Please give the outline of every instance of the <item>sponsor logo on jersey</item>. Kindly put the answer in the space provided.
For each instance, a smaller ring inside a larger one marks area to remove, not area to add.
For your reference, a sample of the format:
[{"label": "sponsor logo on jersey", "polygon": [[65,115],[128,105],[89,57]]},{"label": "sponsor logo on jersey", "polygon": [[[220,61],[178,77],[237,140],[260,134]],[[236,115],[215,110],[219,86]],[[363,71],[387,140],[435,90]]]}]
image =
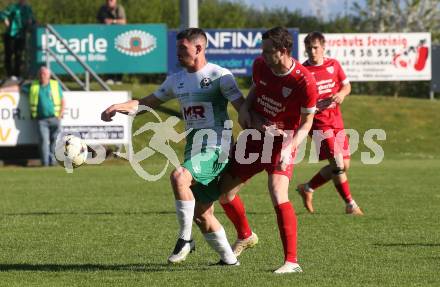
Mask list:
[{"label": "sponsor logo on jersey", "polygon": [[292,89],[285,87],[283,87],[282,90],[282,94],[284,98],[287,98],[290,94],[292,91]]},{"label": "sponsor logo on jersey", "polygon": [[209,78],[203,78],[200,83],[200,86],[202,89],[206,89],[210,87],[212,83],[212,80]]},{"label": "sponsor logo on jersey", "polygon": [[185,120],[197,120],[204,119],[206,118],[205,114],[205,110],[204,106],[200,105],[201,106],[188,106],[183,108],[183,116]]},{"label": "sponsor logo on jersey", "polygon": [[151,52],[157,47],[157,42],[156,38],[152,35],[146,32],[139,30],[131,30],[121,34],[115,38],[115,48],[120,52],[129,56],[137,57],[142,56]]},{"label": "sponsor logo on jersey", "polygon": [[333,74],[334,72],[334,67],[332,66],[328,67],[326,69],[329,73]]},{"label": "sponsor logo on jersey", "polygon": [[180,82],[177,88],[180,89],[182,89],[184,86],[184,82]]},{"label": "sponsor logo on jersey", "polygon": [[267,83],[261,80],[260,79],[259,83],[265,86],[267,85]]},{"label": "sponsor logo on jersey", "polygon": [[337,83],[332,80],[334,79],[326,79],[328,80],[324,80],[317,82],[318,92],[319,96],[320,95],[328,93],[331,93],[333,88],[334,88],[336,84]]}]

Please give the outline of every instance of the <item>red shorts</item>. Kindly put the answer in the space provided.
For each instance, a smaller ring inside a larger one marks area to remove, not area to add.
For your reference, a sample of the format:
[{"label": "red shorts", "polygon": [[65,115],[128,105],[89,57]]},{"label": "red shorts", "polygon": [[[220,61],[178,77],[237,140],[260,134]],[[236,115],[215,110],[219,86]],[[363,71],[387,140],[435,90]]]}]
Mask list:
[{"label": "red shorts", "polygon": [[[270,156],[262,157],[264,140],[251,140],[249,137],[246,143],[245,154],[240,156],[240,150],[237,151],[237,144],[233,147],[232,157],[228,171],[232,176],[240,178],[242,182],[245,182],[258,173],[264,170],[269,174],[278,174],[285,175],[289,180],[291,179],[294,165],[293,161],[295,154],[293,153],[291,162],[284,171],[280,169],[279,165],[282,146],[282,142],[278,141],[274,142],[272,152]],[[244,163],[241,159],[248,159],[251,153],[258,154],[258,159],[251,163]]]},{"label": "red shorts", "polygon": [[[341,153],[344,159],[350,159],[349,139],[345,133],[344,129],[339,129],[323,128],[325,129],[314,129],[315,133],[313,133],[313,129],[310,133],[310,135],[314,141],[318,153],[318,146],[319,148],[319,160],[327,160],[331,158],[334,158],[336,154]],[[321,130],[323,134],[315,132],[317,130]]]}]

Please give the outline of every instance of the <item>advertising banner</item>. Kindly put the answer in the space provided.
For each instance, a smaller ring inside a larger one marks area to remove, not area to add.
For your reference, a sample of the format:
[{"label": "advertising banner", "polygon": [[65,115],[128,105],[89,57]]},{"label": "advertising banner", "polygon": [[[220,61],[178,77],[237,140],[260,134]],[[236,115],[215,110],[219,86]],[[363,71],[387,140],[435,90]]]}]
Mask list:
[{"label": "advertising banner", "polygon": [[[209,62],[219,65],[230,70],[236,76],[250,76],[252,73],[252,64],[254,59],[261,54],[261,46],[262,34],[267,30],[263,29],[206,29],[207,38],[208,42],[206,52],[206,56]],[[179,31],[171,30],[168,33],[168,74],[175,73],[181,69],[176,56],[176,36]],[[296,59],[298,54],[298,30],[291,28],[289,30],[292,35],[294,40],[292,54]]]},{"label": "advertising banner", "polygon": [[[431,42],[431,33],[363,33],[349,34],[325,34],[326,42],[326,57],[334,58],[338,60],[341,64],[350,81],[410,81],[431,80],[431,61],[432,57]],[[305,51],[304,42],[305,34],[299,34],[299,60],[303,63],[307,58]]]},{"label": "advertising banner", "polygon": [[[130,93],[125,91],[120,91],[116,92],[64,92],[65,108],[61,123],[63,132],[79,135],[84,139],[87,144],[128,144],[131,138],[131,131],[128,130],[129,123],[129,119],[126,115],[117,114],[112,122],[103,122],[100,118],[101,112],[110,105],[119,102],[124,102],[132,98]],[[12,146],[38,143],[37,120],[31,120],[28,96],[16,93],[0,93],[0,146]]]},{"label": "advertising banner", "polygon": [[[164,24],[114,25],[107,25],[91,24],[89,25],[52,25],[58,34],[64,39],[70,49],[72,50],[98,74],[125,73],[165,73],[167,69],[167,30]],[[45,64],[46,60],[46,56],[43,51],[47,46],[56,54],[58,59],[64,63],[76,73],[85,73],[82,67],[53,34],[46,34],[45,28],[38,28],[36,34],[36,54],[34,68],[39,65]],[[66,74],[65,70],[51,57],[51,70],[57,74]]]}]

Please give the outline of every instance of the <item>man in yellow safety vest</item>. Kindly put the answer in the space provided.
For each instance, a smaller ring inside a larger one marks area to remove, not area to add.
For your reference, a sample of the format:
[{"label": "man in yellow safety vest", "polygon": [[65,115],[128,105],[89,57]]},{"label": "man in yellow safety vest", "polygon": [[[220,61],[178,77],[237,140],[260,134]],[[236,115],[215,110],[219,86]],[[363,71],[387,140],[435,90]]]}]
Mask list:
[{"label": "man in yellow safety vest", "polygon": [[54,165],[56,161],[55,156],[55,146],[57,137],[60,131],[60,121],[63,115],[64,105],[63,95],[61,85],[55,80],[51,80],[51,73],[49,69],[43,66],[39,70],[38,75],[39,79],[32,82],[29,89],[29,100],[32,119],[38,120],[39,145],[41,161],[43,166]]}]

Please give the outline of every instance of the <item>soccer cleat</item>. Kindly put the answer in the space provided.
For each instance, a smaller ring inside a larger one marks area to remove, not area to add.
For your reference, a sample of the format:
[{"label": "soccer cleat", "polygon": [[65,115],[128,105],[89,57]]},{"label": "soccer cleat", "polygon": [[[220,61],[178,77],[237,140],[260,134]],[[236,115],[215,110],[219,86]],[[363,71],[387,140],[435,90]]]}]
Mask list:
[{"label": "soccer cleat", "polygon": [[222,260],[221,260],[216,263],[210,265],[213,266],[240,266],[240,262],[238,260],[234,263],[233,264],[229,264],[225,262]]},{"label": "soccer cleat", "polygon": [[350,215],[360,216],[364,215],[362,211],[359,206],[358,206],[354,200],[352,200],[347,204],[346,205],[346,214],[352,214]]},{"label": "soccer cleat", "polygon": [[357,206],[347,205],[346,208],[346,214],[348,214],[358,216],[363,216],[364,214],[362,210]]},{"label": "soccer cleat", "polygon": [[294,263],[286,261],[281,267],[274,271],[275,274],[295,273],[298,273],[303,272],[302,268],[296,263]]},{"label": "soccer cleat", "polygon": [[311,213],[315,212],[314,211],[313,204],[312,205],[313,199],[313,192],[309,189],[307,184],[299,184],[296,189],[301,197],[303,201],[304,207]]},{"label": "soccer cleat", "polygon": [[172,254],[168,257],[168,262],[174,264],[183,262],[189,254],[190,253],[195,250],[195,244],[194,240],[189,240],[189,241],[179,238],[176,243],[175,247]]},{"label": "soccer cleat", "polygon": [[258,237],[253,231],[252,233],[248,238],[244,239],[237,239],[233,245],[232,248],[233,252],[236,257],[240,256],[243,251],[249,248],[251,248],[257,245],[258,243]]}]

